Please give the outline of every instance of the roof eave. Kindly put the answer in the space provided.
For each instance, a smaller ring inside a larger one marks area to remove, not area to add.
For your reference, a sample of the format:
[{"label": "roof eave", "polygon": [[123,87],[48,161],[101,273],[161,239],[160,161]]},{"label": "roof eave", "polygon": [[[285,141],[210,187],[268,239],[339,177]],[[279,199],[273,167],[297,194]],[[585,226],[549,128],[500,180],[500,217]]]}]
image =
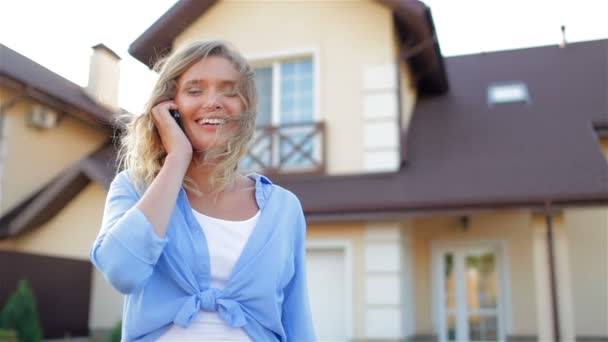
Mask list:
[{"label": "roof eave", "polygon": [[448,80],[443,57],[441,53],[439,43],[430,8],[425,4],[417,0],[402,0],[398,1],[384,0],[376,0],[392,10],[398,35],[400,41],[399,52],[402,60],[411,65],[414,75],[417,87],[421,95],[441,95],[448,91]]},{"label": "roof eave", "polygon": [[[191,24],[203,13],[209,9],[218,0],[200,0],[196,1],[180,0],[159,18],[131,44],[128,51],[134,57],[150,68],[152,68],[158,59],[171,51],[173,40]],[[180,23],[176,26],[172,23]]]}]

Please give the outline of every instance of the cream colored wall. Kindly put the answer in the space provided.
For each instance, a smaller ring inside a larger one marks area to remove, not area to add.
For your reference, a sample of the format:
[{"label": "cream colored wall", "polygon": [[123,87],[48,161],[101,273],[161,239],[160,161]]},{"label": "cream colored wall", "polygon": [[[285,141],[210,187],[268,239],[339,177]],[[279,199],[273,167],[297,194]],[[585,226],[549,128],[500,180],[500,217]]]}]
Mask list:
[{"label": "cream colored wall", "polygon": [[418,218],[411,221],[411,236],[413,247],[416,334],[435,334],[432,322],[432,309],[433,287],[431,282],[433,266],[431,260],[431,245],[433,241],[479,241],[484,240],[505,241],[507,246],[507,255],[509,267],[508,272],[510,277],[508,286],[510,290],[511,304],[511,335],[536,335],[536,321],[535,292],[532,257],[532,233],[530,227],[530,215],[527,211],[507,210],[494,212],[481,213],[470,216],[469,227],[466,231],[462,229],[459,218],[453,217]]},{"label": "cream colored wall", "polygon": [[320,79],[318,105],[320,119],[326,121],[327,137],[327,165],[329,174],[356,173],[362,171],[362,106],[363,72],[366,66],[395,63],[397,54],[394,39],[392,15],[388,8],[370,1],[299,1],[267,2],[261,5],[257,2],[224,1],[215,5],[202,17],[176,38],[175,45],[179,46],[188,41],[215,38],[225,39],[233,43],[247,56],[270,56],[277,53],[311,48],[318,52]]},{"label": "cream colored wall", "polygon": [[122,317],[123,303],[123,296],[106,281],[102,273],[95,268],[93,268],[89,316],[89,328],[93,330],[98,329],[104,329],[104,330],[113,328]]},{"label": "cream colored wall", "polygon": [[417,95],[417,91],[414,77],[408,64],[402,62],[400,65],[400,86],[401,90],[400,94],[401,102],[401,125],[402,131],[408,131],[413,115],[414,107],[416,103]]},{"label": "cream colored wall", "polygon": [[102,143],[110,138],[111,133],[83,124],[67,114],[55,129],[41,130],[26,126],[26,115],[31,108],[32,102],[23,101],[8,110],[4,118],[7,135],[3,143],[6,144],[2,200],[0,214],[13,207],[33,192],[56,176],[67,167],[97,149]]},{"label": "cream colored wall", "polygon": [[570,278],[572,286],[573,309],[575,322],[574,327],[577,336],[608,336],[608,208],[587,208],[585,209],[567,209],[564,214],[564,226],[569,248]]},{"label": "cream colored wall", "polygon": [[102,217],[106,191],[99,184],[91,183],[71,201],[68,205],[46,224],[31,231],[20,235],[13,241],[15,249],[23,252],[84,260],[89,259],[89,250],[99,230]]},{"label": "cream colored wall", "polygon": [[[5,137],[8,135],[8,128],[5,122],[5,115],[0,113],[0,180],[0,214],[1,216],[4,199],[5,177],[4,175],[6,166],[7,145]],[[12,100],[14,100],[17,95],[14,91],[0,86],[0,107],[7,107]],[[0,241],[0,245],[3,243]]]},{"label": "cream colored wall", "polygon": [[343,222],[345,223],[323,224],[309,224],[307,228],[307,240],[312,241],[335,240],[348,240],[352,246],[352,262],[353,280],[352,278],[353,292],[352,304],[353,312],[353,320],[352,324],[353,334],[353,338],[360,338],[364,337],[365,305],[363,298],[365,298],[364,264],[365,228],[363,224],[359,222]]},{"label": "cream colored wall", "polygon": [[[535,270],[534,275],[537,289],[536,293],[537,309],[538,337],[540,341],[555,340],[553,332],[553,307],[550,278],[548,239],[548,224],[546,214],[542,213],[535,213],[532,217],[533,245]],[[552,237],[553,255],[555,266],[555,276],[558,306],[560,334],[563,341],[575,341],[574,325],[570,259],[570,253],[564,223],[564,216],[562,211],[557,211],[552,216]]]}]

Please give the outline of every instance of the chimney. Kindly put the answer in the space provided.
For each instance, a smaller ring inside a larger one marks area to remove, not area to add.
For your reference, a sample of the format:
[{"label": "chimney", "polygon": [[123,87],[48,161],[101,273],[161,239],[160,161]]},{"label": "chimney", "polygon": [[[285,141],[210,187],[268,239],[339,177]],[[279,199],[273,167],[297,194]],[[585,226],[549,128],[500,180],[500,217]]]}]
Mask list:
[{"label": "chimney", "polygon": [[565,29],[566,31],[565,25],[562,25],[561,28],[562,35],[562,39],[559,45],[560,48],[565,48],[567,45],[566,36]]},{"label": "chimney", "polygon": [[119,111],[118,97],[119,75],[120,77],[119,63],[121,59],[116,53],[106,46],[102,44],[98,44],[92,47],[93,51],[90,62],[88,84],[86,88],[86,92],[90,97],[110,110],[115,111]]}]

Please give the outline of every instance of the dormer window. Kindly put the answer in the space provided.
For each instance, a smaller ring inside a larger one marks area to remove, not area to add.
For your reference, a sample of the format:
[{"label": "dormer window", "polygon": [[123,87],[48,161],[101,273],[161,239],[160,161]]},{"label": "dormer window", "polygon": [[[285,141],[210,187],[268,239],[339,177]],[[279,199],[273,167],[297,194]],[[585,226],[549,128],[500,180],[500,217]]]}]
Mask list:
[{"label": "dormer window", "polygon": [[594,124],[595,133],[596,133],[600,146],[601,149],[606,159],[607,162],[608,160],[608,121],[600,123]]},{"label": "dormer window", "polygon": [[515,81],[511,82],[504,82],[489,84],[487,91],[487,98],[488,106],[492,107],[496,105],[512,103],[529,103],[530,99],[528,89],[526,84],[520,81]]}]

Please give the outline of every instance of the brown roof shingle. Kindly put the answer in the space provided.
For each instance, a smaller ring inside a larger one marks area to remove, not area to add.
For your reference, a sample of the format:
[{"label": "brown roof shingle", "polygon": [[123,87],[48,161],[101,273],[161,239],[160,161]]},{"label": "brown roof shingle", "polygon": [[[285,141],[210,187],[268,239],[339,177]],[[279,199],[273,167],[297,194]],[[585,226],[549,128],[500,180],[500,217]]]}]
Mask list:
[{"label": "brown roof shingle", "polygon": [[7,79],[11,80],[11,84],[18,83],[21,89],[28,91],[28,96],[36,99],[44,103],[48,103],[52,106],[61,106],[57,109],[65,110],[75,116],[97,124],[103,126],[107,126],[111,124],[113,116],[112,112],[94,101],[84,92],[83,88],[53,72],[0,43],[0,84],[7,83],[2,80]]}]

